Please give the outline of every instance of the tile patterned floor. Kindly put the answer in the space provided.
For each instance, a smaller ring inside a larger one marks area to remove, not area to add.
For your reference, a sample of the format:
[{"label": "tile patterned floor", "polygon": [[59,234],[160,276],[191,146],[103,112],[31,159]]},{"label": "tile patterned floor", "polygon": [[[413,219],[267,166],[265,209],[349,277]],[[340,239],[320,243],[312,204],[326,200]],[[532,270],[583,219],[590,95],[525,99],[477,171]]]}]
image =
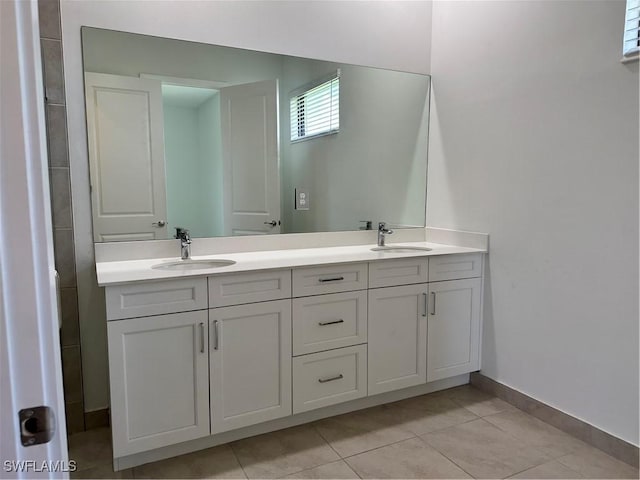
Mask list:
[{"label": "tile patterned floor", "polygon": [[69,439],[70,458],[77,461],[79,469],[71,478],[268,478],[333,479],[364,478],[516,478],[520,479],[639,478],[639,471],[627,465],[496,398],[490,396],[470,386],[464,386],[326,419],[310,424],[270,433],[197,452],[114,473],[111,468],[110,432],[106,428],[72,435]]}]

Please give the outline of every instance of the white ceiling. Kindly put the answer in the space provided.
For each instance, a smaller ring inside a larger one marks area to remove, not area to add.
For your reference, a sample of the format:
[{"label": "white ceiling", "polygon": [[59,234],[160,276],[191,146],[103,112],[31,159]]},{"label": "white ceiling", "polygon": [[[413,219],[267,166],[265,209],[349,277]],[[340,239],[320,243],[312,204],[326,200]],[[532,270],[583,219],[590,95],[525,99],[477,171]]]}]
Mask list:
[{"label": "white ceiling", "polygon": [[163,84],[162,89],[163,103],[169,105],[190,108],[195,108],[215,95],[219,92],[213,89]]}]

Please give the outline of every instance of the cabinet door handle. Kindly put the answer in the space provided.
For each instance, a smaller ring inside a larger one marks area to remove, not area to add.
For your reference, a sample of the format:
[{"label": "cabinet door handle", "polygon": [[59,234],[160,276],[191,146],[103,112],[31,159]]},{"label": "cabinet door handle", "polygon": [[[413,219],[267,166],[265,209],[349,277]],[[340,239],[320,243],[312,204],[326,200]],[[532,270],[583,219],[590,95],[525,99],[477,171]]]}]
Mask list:
[{"label": "cabinet door handle", "polygon": [[200,323],[199,325],[200,333],[200,352],[203,353],[205,352],[205,348],[204,329],[204,323]]},{"label": "cabinet door handle", "polygon": [[436,292],[432,290],[431,295],[432,299],[431,304],[431,310],[430,314],[433,315],[437,314],[436,313]]},{"label": "cabinet door handle", "polygon": [[423,311],[422,316],[425,317],[427,316],[427,293],[422,293],[423,299]]},{"label": "cabinet door handle", "polygon": [[331,377],[319,378],[318,381],[320,383],[326,383],[332,381],[338,380],[343,378],[343,374],[339,374]]},{"label": "cabinet door handle", "polygon": [[340,281],[344,280],[344,277],[342,276],[338,276],[340,277],[324,278],[320,278],[318,281],[321,283],[329,282]]},{"label": "cabinet door handle", "polygon": [[323,326],[335,324],[344,323],[344,320],[342,319],[337,319],[339,320],[318,322],[318,325]]},{"label": "cabinet door handle", "polygon": [[214,323],[214,350],[218,350],[219,348],[219,341],[218,320],[215,320]]}]

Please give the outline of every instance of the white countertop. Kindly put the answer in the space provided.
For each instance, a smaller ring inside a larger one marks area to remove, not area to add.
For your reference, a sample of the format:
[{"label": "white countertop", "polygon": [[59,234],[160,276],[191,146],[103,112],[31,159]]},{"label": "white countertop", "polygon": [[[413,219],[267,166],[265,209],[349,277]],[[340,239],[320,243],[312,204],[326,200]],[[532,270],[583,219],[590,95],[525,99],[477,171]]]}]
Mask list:
[{"label": "white countertop", "polygon": [[193,256],[192,260],[212,260],[219,259],[232,260],[237,263],[230,266],[183,271],[151,269],[156,264],[179,261],[180,257],[101,262],[96,263],[97,280],[100,286],[106,286],[134,282],[207,276],[259,270],[279,269],[353,262],[366,262],[378,260],[478,252],[487,253],[484,249],[455,246],[428,242],[408,242],[404,243],[390,243],[386,246],[405,246],[430,248],[430,251],[395,252],[370,250],[376,245],[363,245],[246,252],[215,255]]}]

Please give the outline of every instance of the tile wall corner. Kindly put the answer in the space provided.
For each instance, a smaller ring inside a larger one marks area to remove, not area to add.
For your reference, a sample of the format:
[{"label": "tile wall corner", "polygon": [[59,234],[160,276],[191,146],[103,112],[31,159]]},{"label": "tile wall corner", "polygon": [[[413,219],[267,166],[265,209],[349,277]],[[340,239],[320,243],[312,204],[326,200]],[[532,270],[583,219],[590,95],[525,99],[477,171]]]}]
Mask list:
[{"label": "tile wall corner", "polygon": [[66,105],[63,67],[60,4],[59,0],[38,0],[39,20],[43,78],[44,82],[47,140],[55,264],[60,277],[60,292],[62,321],[61,336],[61,346],[67,430],[69,434],[85,430],[78,307],[72,205],[66,117]]}]

